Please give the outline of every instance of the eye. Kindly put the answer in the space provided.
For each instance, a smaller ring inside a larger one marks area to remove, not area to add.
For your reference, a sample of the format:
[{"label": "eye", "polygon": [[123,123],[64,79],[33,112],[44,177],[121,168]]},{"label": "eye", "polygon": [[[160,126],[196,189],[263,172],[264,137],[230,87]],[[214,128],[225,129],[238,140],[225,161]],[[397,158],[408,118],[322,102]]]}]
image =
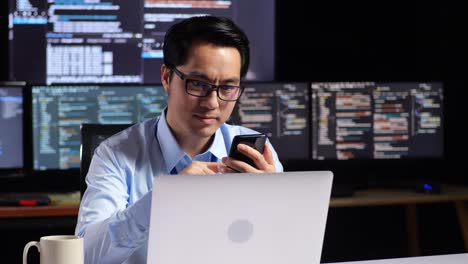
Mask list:
[{"label": "eye", "polygon": [[235,92],[237,91],[239,87],[235,86],[225,85],[221,86],[219,88],[222,92],[227,93]]},{"label": "eye", "polygon": [[196,80],[190,80],[190,83],[193,87],[205,89],[209,89],[211,86],[207,83],[202,81]]}]

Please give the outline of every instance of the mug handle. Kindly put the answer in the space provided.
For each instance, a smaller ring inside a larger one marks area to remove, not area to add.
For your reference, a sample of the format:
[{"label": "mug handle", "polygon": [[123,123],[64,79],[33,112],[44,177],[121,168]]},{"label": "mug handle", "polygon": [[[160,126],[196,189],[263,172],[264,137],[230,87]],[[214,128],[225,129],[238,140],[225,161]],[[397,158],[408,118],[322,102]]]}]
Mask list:
[{"label": "mug handle", "polygon": [[30,241],[32,242],[28,242],[25,246],[23,252],[23,264],[27,264],[27,259],[28,251],[31,246],[36,246],[39,252],[40,252],[39,242],[35,241]]}]

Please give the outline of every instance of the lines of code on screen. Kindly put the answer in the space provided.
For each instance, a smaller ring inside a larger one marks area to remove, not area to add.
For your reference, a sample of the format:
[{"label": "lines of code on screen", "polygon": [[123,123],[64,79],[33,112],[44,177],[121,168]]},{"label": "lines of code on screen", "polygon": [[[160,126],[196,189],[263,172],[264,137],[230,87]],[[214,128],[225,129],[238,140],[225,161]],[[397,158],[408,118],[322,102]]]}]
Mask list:
[{"label": "lines of code on screen", "polygon": [[442,83],[397,82],[391,83],[357,82],[331,82],[327,83],[312,83],[312,158],[321,160],[334,159],[388,159],[411,158],[440,158],[443,154],[443,91]]},{"label": "lines of code on screen", "polygon": [[69,86],[33,86],[32,91],[33,113],[32,117],[33,129],[33,155],[34,169],[38,170],[79,168],[80,126],[83,123],[114,124],[133,124],[149,118],[153,118],[161,114],[166,104],[167,96],[162,86]]},{"label": "lines of code on screen", "polygon": [[23,167],[23,100],[22,88],[3,86],[0,85],[0,169],[21,168]]},{"label": "lines of code on screen", "polygon": [[305,160],[309,159],[310,154],[309,145],[309,105],[308,84],[304,83],[248,83],[238,105],[234,111],[231,119],[232,123],[244,126],[266,134],[282,160]]},{"label": "lines of code on screen", "polygon": [[[254,3],[250,0],[228,1],[207,0],[203,1],[169,0],[138,0],[134,1],[120,0],[9,0],[9,47],[10,79],[26,81],[37,85],[73,83],[161,83],[160,70],[163,60],[163,43],[165,34],[169,27],[182,20],[194,16],[213,15],[231,18],[241,26],[255,45],[251,46],[251,66],[246,78],[253,80],[272,80],[274,73],[273,63],[274,59],[274,18],[274,0],[259,0]],[[253,15],[257,20],[251,22]]]}]

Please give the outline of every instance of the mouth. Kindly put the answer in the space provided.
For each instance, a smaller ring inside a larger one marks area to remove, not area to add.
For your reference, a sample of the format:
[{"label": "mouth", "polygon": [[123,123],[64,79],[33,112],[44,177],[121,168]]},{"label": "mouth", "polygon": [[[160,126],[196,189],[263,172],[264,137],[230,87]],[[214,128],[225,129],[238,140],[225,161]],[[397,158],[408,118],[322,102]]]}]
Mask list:
[{"label": "mouth", "polygon": [[194,117],[199,121],[204,124],[213,124],[217,122],[218,122],[219,118],[215,116],[206,115],[200,114],[194,114]]}]

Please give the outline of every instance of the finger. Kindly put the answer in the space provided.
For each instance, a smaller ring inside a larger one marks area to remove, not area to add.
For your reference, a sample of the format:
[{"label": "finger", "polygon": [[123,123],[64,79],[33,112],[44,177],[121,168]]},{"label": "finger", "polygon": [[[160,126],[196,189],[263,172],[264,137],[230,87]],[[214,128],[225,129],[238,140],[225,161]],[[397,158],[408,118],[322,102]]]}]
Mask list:
[{"label": "finger", "polygon": [[223,163],[228,167],[236,172],[251,172],[255,173],[260,171],[256,169],[256,168],[242,161],[237,160],[232,158],[226,157],[223,158]]},{"label": "finger", "polygon": [[214,174],[217,172],[212,171],[212,170],[206,167],[202,168],[203,175],[204,174]]},{"label": "finger", "polygon": [[183,170],[179,173],[182,174],[213,174],[217,172],[218,172],[217,165],[219,163],[213,162],[208,162],[194,161],[188,166]]},{"label": "finger", "polygon": [[244,154],[246,155],[254,161],[256,167],[261,170],[265,169],[269,164],[268,164],[264,158],[262,153],[261,153],[257,150],[247,145],[243,144],[239,144],[238,147],[239,151]]},{"label": "finger", "polygon": [[273,157],[273,153],[270,145],[266,144],[264,149],[264,153],[262,154],[255,149],[247,145],[243,144],[239,144],[238,147],[239,151],[247,156],[253,160],[255,164],[255,168],[243,162],[233,160],[232,163],[226,165],[239,169],[245,172],[275,172],[276,170],[275,163]]},{"label": "finger", "polygon": [[235,169],[225,165],[226,164],[219,163],[218,167],[218,171],[222,173],[238,173],[241,172]]},{"label": "finger", "polygon": [[203,162],[204,167],[210,170],[215,173],[220,171],[218,167],[220,163],[216,162]]},{"label": "finger", "polygon": [[274,163],[273,154],[269,144],[265,144],[265,146],[263,156],[267,163],[273,165]]},{"label": "finger", "polygon": [[240,167],[236,165],[236,161],[238,161],[234,159],[229,157],[223,157],[222,159],[222,163],[223,165],[226,169],[226,171],[239,172],[244,172]]},{"label": "finger", "polygon": [[252,147],[245,144],[240,144],[238,145],[238,149],[241,153],[245,154],[248,157],[254,160],[262,157],[262,153],[261,153],[257,150]]}]

